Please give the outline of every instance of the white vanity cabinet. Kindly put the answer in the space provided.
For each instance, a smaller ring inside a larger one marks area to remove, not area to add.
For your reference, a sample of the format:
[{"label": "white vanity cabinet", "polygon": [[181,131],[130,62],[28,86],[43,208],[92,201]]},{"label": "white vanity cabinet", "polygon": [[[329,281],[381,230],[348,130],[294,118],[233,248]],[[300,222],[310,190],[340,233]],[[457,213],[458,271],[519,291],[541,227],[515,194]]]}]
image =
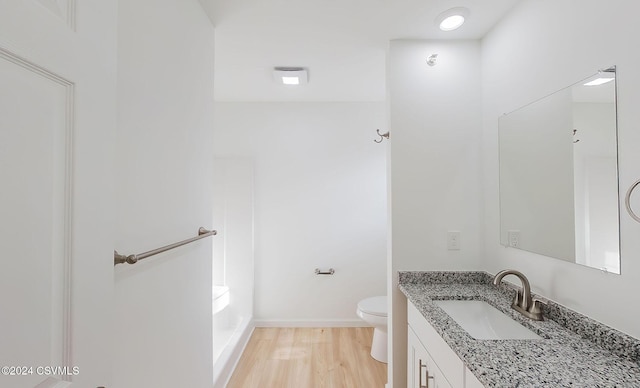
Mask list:
[{"label": "white vanity cabinet", "polygon": [[446,379],[416,335],[409,325],[408,332],[408,387],[415,388],[453,388]]},{"label": "white vanity cabinet", "polygon": [[415,388],[482,388],[483,386],[458,357],[421,314],[412,303],[408,302],[408,357],[407,361],[408,387]]}]

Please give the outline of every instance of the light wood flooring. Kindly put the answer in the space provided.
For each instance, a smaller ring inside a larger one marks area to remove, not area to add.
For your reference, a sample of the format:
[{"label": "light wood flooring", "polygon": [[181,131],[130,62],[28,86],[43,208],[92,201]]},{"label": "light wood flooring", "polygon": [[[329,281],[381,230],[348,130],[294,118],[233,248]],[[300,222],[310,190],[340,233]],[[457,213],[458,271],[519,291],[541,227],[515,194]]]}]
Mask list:
[{"label": "light wood flooring", "polygon": [[232,388],[318,388],[322,387],[367,388],[383,388],[387,380],[387,365],[374,360],[369,354],[374,328],[366,328],[256,328],[227,387]]}]

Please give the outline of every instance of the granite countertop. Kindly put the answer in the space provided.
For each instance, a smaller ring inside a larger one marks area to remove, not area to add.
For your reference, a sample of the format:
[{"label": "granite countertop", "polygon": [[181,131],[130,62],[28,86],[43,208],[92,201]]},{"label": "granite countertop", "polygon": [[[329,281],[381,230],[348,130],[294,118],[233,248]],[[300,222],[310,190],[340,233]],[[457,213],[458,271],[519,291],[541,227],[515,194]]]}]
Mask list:
[{"label": "granite countertop", "polygon": [[[492,285],[492,276],[483,272],[400,272],[398,287],[479,380],[487,387],[536,387],[580,387],[640,387],[640,341],[566,308],[551,301],[544,307],[545,321],[536,321],[526,318],[510,307],[515,291],[505,284],[498,288]],[[432,301],[448,299],[485,301],[544,338],[532,340],[475,340]]]}]

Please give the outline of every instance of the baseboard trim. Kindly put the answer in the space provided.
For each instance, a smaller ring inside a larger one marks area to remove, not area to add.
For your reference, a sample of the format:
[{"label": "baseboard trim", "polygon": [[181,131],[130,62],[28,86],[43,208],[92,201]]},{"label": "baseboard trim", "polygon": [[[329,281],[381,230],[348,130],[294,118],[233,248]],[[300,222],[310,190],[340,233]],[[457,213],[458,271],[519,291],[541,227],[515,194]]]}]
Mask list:
[{"label": "baseboard trim", "polygon": [[255,327],[302,327],[306,328],[321,327],[366,327],[370,326],[360,319],[346,320],[270,320],[258,319],[254,321]]},{"label": "baseboard trim", "polygon": [[227,386],[240,359],[250,339],[255,327],[254,321],[252,319],[248,319],[240,330],[242,330],[237,339],[235,346],[229,350],[222,365],[214,365],[214,381],[213,388],[222,388]]}]

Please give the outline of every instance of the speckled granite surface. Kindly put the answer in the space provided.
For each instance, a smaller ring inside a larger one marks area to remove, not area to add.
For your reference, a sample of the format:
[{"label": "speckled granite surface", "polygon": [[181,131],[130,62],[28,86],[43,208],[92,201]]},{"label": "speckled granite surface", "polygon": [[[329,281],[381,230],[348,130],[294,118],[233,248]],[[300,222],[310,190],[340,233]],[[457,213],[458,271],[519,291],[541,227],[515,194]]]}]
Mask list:
[{"label": "speckled granite surface", "polygon": [[[482,272],[399,272],[399,288],[416,307],[480,381],[487,387],[506,388],[577,387],[581,388],[594,387],[640,387],[640,341],[601,324],[552,302],[545,306],[545,321],[539,322],[524,317],[510,307],[514,291],[503,285],[499,290],[491,284],[492,276]],[[540,340],[477,340],[469,336],[461,327],[432,301],[449,299],[468,300],[482,300],[490,304],[542,337]]]}]

